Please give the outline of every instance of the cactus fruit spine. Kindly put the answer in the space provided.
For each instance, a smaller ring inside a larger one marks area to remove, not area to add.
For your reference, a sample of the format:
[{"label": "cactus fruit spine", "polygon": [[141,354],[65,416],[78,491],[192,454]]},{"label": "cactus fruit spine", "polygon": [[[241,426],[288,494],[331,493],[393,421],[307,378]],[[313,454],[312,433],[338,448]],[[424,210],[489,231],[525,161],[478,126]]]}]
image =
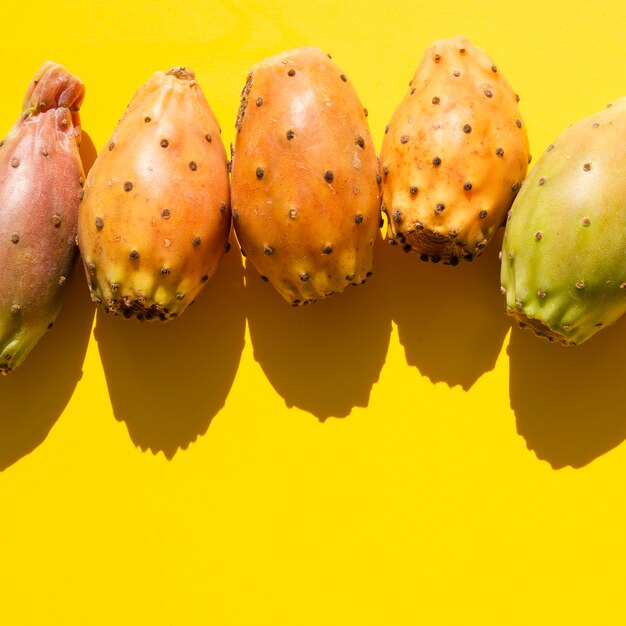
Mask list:
[{"label": "cactus fruit spine", "polygon": [[81,135],[79,109],[84,97],[84,87],[81,81],[58,64],[46,61],[32,79],[25,95],[22,114],[0,145],[0,263],[2,267],[0,282],[0,371],[5,374],[20,365],[47,329],[51,327],[60,310],[77,255],[75,243],[79,205],[84,181],[83,168],[78,149]]},{"label": "cactus fruit spine", "polygon": [[268,58],[251,69],[243,91],[236,126],[237,131],[232,167],[233,223],[243,252],[265,280],[269,281],[287,302],[295,306],[306,304],[342,291],[348,286],[362,283],[371,275],[373,264],[373,246],[380,224],[380,197],[376,154],[367,121],[367,114],[352,84],[327,54],[315,48],[303,47]]},{"label": "cactus fruit spine", "polygon": [[404,97],[392,116],[381,147],[383,209],[388,216],[388,236],[391,243],[400,244],[406,252],[416,251],[423,260],[455,265],[462,260],[471,260],[479,255],[505,220],[507,212],[525,176],[530,158],[528,139],[518,105],[518,99],[505,77],[487,54],[463,36],[436,41],[426,50]]},{"label": "cactus fruit spine", "polygon": [[606,109],[571,125],[558,136],[536,163],[513,205],[504,235],[501,265],[501,280],[507,312],[523,326],[528,326],[538,335],[565,345],[581,344],[601,329],[613,323],[626,312],[626,97],[609,105]]},{"label": "cactus fruit spine", "polygon": [[231,221],[227,158],[218,123],[193,73],[184,68],[176,67],[167,72],[156,72],[135,94],[108,142],[100,152],[87,177],[79,218],[78,239],[93,300],[108,313],[145,320],[170,320],[183,312],[214,273],[227,247]]}]

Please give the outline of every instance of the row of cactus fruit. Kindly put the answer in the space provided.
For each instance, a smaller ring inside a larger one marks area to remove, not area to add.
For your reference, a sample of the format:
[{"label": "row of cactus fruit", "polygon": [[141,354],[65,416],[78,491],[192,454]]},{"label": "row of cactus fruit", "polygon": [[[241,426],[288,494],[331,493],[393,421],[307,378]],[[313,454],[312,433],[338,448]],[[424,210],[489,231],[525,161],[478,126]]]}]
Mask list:
[{"label": "row of cactus fruit", "polygon": [[405,95],[390,119],[378,155],[368,127],[368,114],[350,81],[328,54],[308,46],[267,58],[250,70],[241,95],[230,162],[222,140],[220,126],[192,72],[182,67],[155,73],[136,93],[85,178],[78,148],[81,136],[79,110],[85,93],[82,82],[58,64],[45,62],[28,86],[21,115],[0,146],[0,257],[3,269],[0,285],[0,369],[6,374],[21,363],[59,313],[73,266],[80,253],[93,302],[112,314],[143,320],[170,320],[181,315],[217,269],[233,227],[243,255],[291,306],[305,305],[365,282],[373,272],[373,244],[386,216],[388,242],[425,260],[454,266],[478,258],[500,227],[505,226],[501,263],[501,288],[507,314],[539,335],[567,346],[581,343],[626,313],[626,98],[567,128],[547,149],[528,174],[529,143],[515,91],[491,58],[465,37],[437,41],[426,50]]}]

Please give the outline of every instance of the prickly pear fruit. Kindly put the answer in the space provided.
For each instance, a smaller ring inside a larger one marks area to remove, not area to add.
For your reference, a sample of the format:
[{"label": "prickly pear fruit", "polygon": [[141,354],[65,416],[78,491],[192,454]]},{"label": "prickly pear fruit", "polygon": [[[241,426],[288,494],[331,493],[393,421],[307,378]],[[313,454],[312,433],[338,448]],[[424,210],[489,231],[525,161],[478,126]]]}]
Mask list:
[{"label": "prickly pear fruit", "polygon": [[582,343],[626,314],[626,99],[622,98],[600,112],[575,123],[560,134],[538,160],[513,204],[504,234],[501,264],[501,285],[506,298],[506,310],[520,325],[529,327],[538,335],[565,345],[574,345]]},{"label": "prickly pear fruit", "polygon": [[377,158],[367,121],[367,115],[352,84],[327,54],[316,48],[304,47],[268,58],[251,69],[242,93],[236,126],[237,131],[232,164],[232,189],[234,229],[243,252],[265,280],[269,281],[288,302],[295,306],[306,304],[344,290],[346,286],[363,283],[372,272],[373,262],[372,250],[381,220]]},{"label": "prickly pear fruit", "polygon": [[231,222],[227,158],[218,123],[193,73],[177,66],[167,72],[156,72],[135,94],[108,142],[101,151],[88,174],[79,216],[78,240],[93,300],[109,313],[142,320],[159,319],[165,321],[180,315],[194,299],[216,270],[220,260],[227,248]]},{"label": "prickly pear fruit", "polygon": [[0,144],[0,264],[2,268],[0,283],[0,371],[5,374],[20,365],[48,328],[52,326],[61,308],[77,255],[75,240],[80,199],[84,177],[83,168],[78,149],[81,135],[79,109],[84,97],[84,87],[81,81],[58,64],[46,61],[35,75],[27,90],[21,116]]},{"label": "prickly pear fruit", "polygon": [[380,155],[383,209],[388,216],[388,235],[390,243],[400,244],[406,252],[416,251],[422,260],[455,265],[462,260],[470,261],[479,255],[505,220],[507,212],[525,176],[530,158],[528,138],[518,106],[518,99],[507,80],[488,55],[463,36],[436,41],[427,49],[403,99],[393,114],[382,143]]}]

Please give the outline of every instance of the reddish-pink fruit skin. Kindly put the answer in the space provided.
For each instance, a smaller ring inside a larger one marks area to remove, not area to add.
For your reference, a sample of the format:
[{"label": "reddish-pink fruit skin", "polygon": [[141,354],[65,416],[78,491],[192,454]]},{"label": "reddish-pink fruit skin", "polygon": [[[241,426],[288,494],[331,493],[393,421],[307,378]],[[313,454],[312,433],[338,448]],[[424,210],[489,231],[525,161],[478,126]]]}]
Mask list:
[{"label": "reddish-pink fruit skin", "polygon": [[12,128],[0,148],[0,286],[0,371],[6,373],[19,365],[54,321],[61,307],[77,254],[76,242],[77,220],[84,175],[78,148],[81,132],[78,112],[84,96],[84,87],[80,80],[57,64],[46,62],[32,80],[26,93],[22,115]]}]

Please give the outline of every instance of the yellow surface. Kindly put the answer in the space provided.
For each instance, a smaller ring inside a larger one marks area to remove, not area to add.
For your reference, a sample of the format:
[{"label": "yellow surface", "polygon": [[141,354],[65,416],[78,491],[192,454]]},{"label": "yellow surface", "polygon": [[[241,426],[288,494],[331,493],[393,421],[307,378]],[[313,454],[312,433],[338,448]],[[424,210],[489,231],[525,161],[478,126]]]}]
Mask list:
[{"label": "yellow surface", "polygon": [[[625,320],[575,349],[556,347],[510,325],[502,310],[496,241],[475,264],[453,268],[430,265],[380,244],[375,277],[366,285],[302,310],[291,309],[249,269],[235,246],[194,307],[169,325],[142,325],[94,312],[81,271],[57,324],[18,371],[0,382],[0,625],[399,625],[609,625],[626,623],[626,518]],[[621,0],[586,2],[397,0],[393,2],[254,0],[66,3],[33,1],[3,8],[1,135],[17,118],[26,84],[45,58],[59,62],[82,78],[88,90],[82,111],[87,162],[104,144],[135,89],[156,70],[184,64],[193,69],[221,123],[226,144],[232,141],[239,94],[250,65],[271,54],[307,43],[327,50],[352,80],[367,108],[376,145],[426,46],[436,39],[464,33],[492,56],[518,92],[535,157],[569,123],[626,94],[626,4]]]}]

